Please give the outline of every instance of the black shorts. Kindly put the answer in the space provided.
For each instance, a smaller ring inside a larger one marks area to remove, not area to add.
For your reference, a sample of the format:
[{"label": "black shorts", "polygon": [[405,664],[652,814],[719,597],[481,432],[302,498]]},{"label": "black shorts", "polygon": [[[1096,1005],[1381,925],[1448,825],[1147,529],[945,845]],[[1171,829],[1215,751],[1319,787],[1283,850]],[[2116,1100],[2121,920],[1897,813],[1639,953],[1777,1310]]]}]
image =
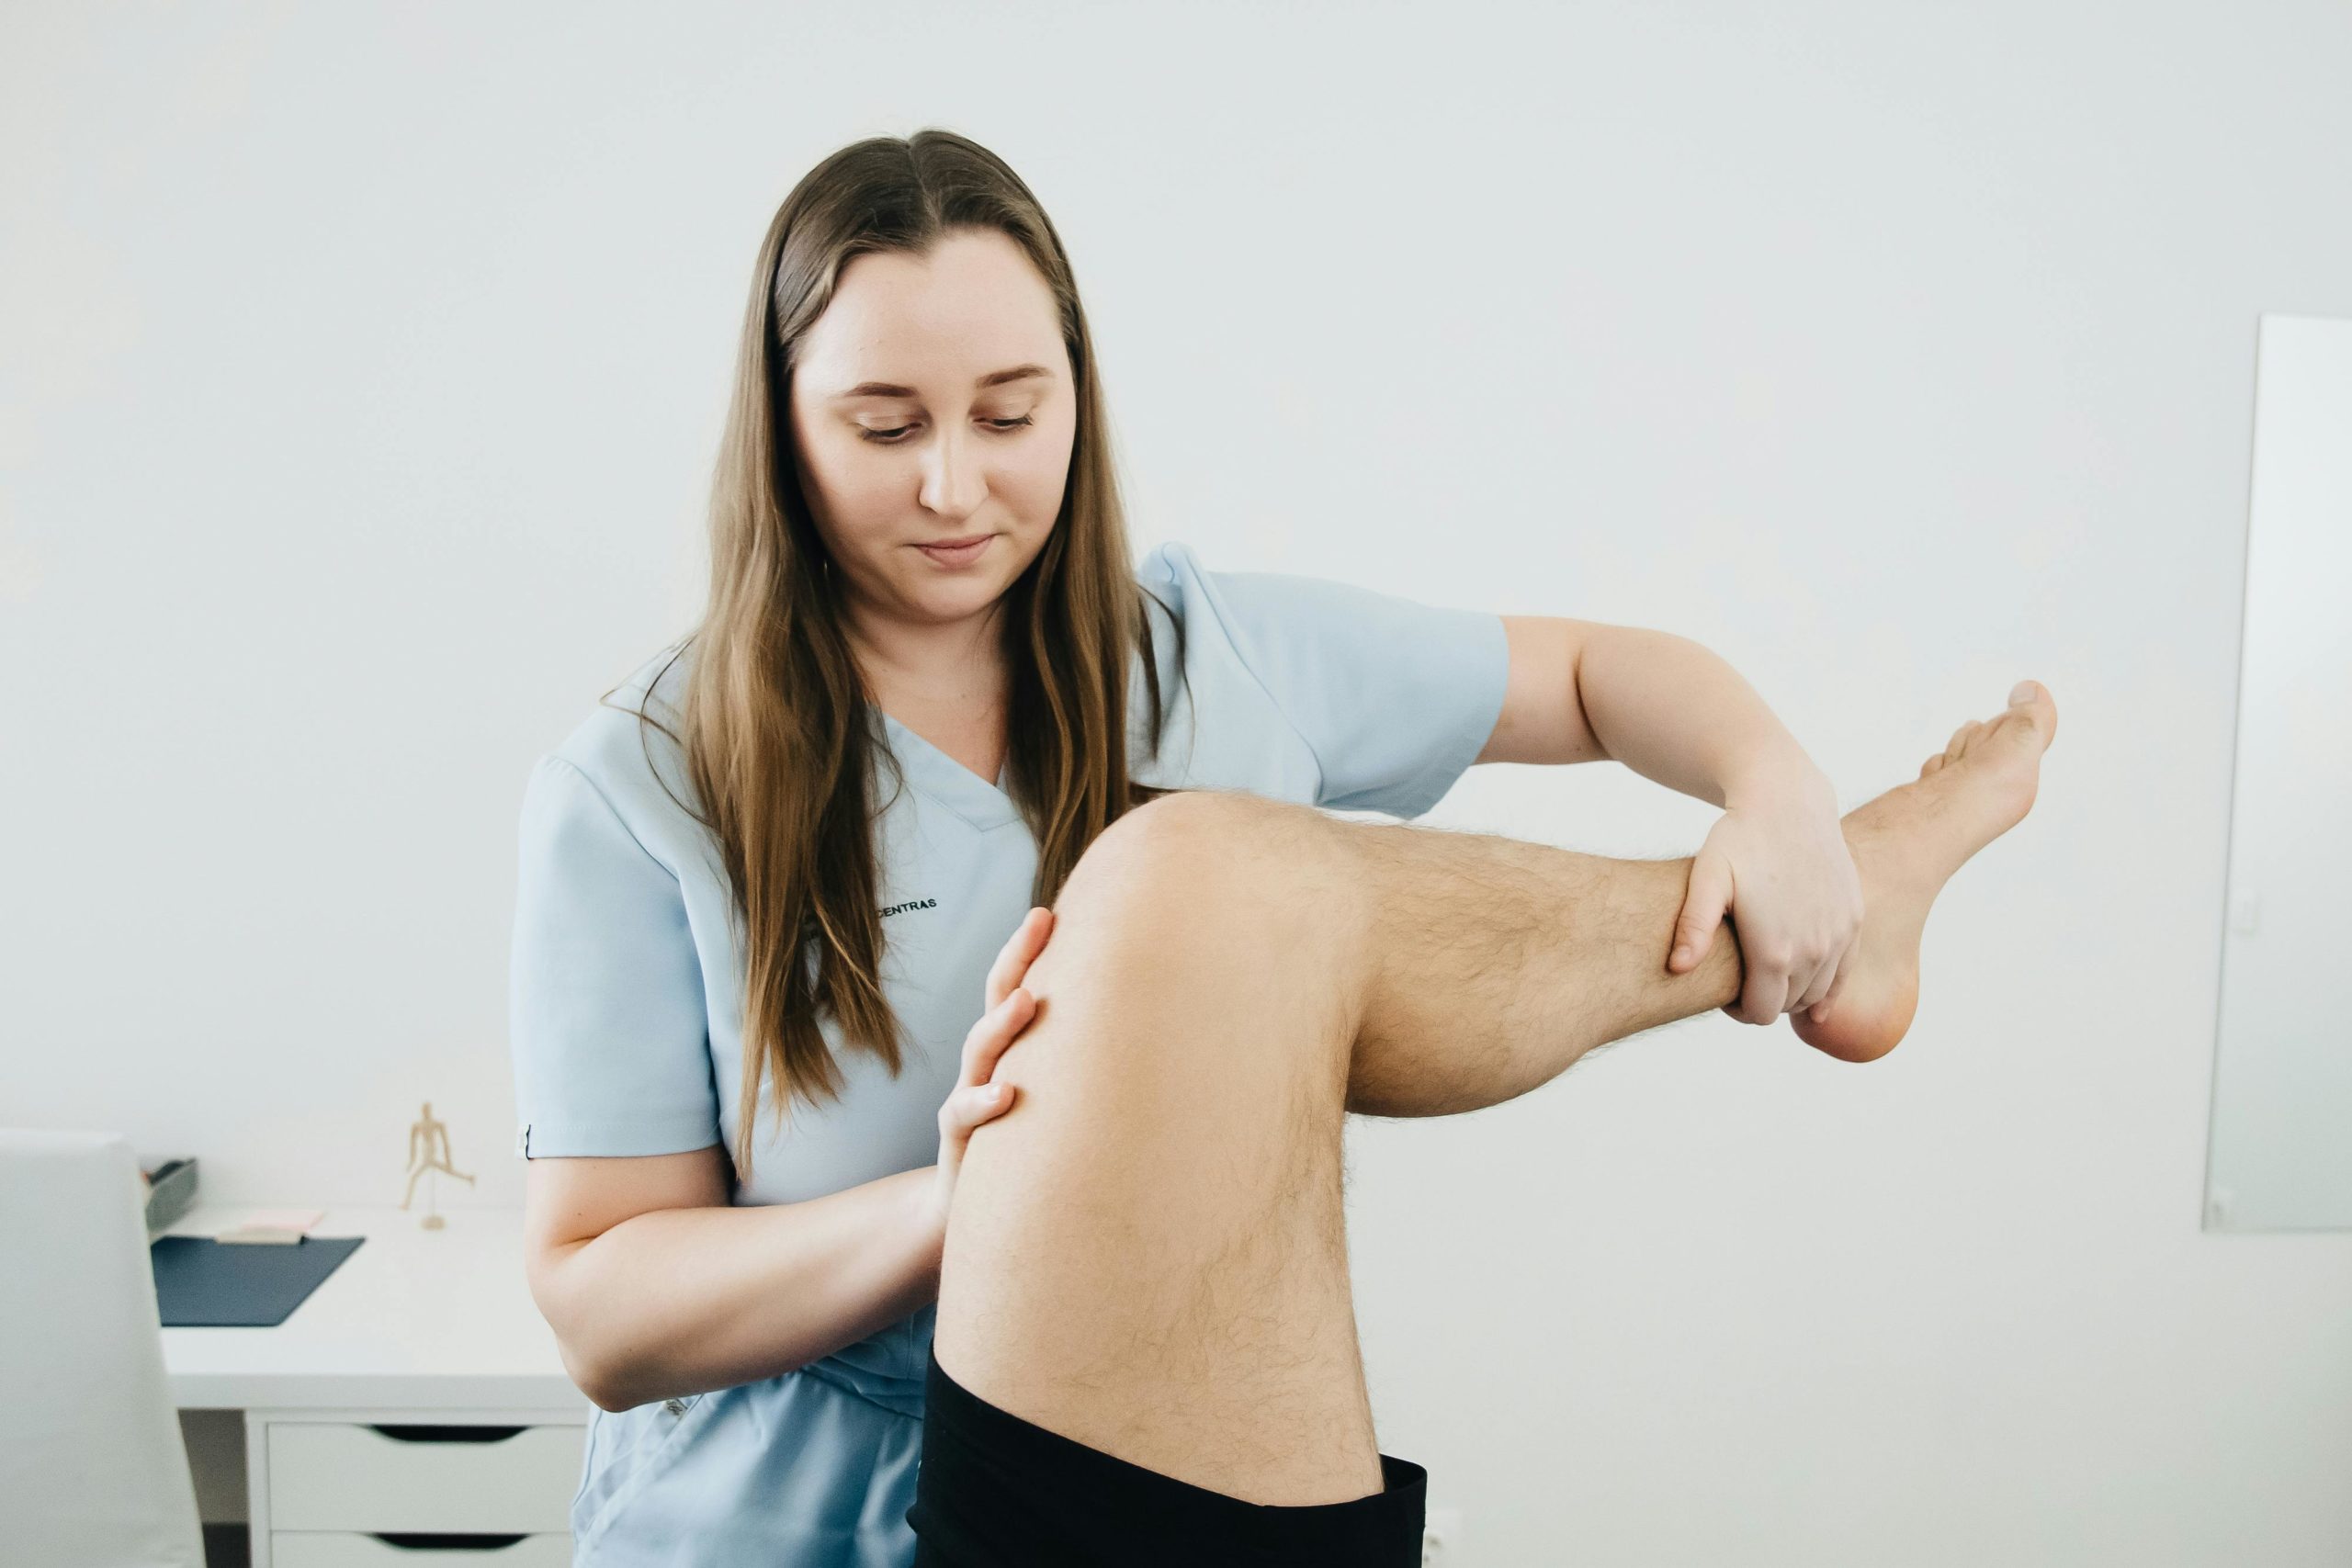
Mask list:
[{"label": "black shorts", "polygon": [[1206,1565],[1295,1565],[1299,1568],[1419,1568],[1428,1476],[1422,1465],[1381,1454],[1385,1490],[1358,1499],[1306,1506],[1264,1506],[1190,1483],[1102,1452],[997,1407],[954,1382],[931,1354],[927,1367],[922,1454],[908,1522],[917,1537],[914,1568],[1043,1568],[1046,1565],[1101,1564],[1107,1568],[1203,1568]]}]

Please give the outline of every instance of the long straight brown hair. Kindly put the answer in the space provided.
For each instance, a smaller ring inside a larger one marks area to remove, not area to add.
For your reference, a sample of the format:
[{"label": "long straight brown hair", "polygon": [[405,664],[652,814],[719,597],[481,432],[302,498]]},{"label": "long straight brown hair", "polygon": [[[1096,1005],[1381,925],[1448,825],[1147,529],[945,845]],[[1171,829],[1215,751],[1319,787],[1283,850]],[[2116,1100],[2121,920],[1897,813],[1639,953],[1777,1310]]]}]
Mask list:
[{"label": "long straight brown hair", "polygon": [[[819,1024],[821,1014],[836,1020],[843,1048],[877,1055],[896,1077],[902,1067],[902,1032],[878,976],[883,936],[873,843],[873,769],[868,693],[846,639],[822,543],[807,512],[789,431],[788,391],[800,340],[823,312],[849,260],[869,252],[924,255],[951,231],[994,229],[1019,243],[1051,288],[1075,380],[1077,427],[1063,504],[1043,549],[1003,595],[1000,621],[1009,671],[1007,787],[1038,846],[1032,903],[1048,906],[1089,843],[1121,815],[1161,793],[1128,776],[1127,658],[1138,654],[1148,683],[1155,752],[1167,722],[1148,616],[1150,595],[1135,579],[1090,334],[1070,265],[1056,231],[1026,185],[997,156],[959,134],[926,128],[909,137],[863,139],[809,170],[774,215],[756,261],[710,502],[710,593],[700,622],[670,661],[692,649],[678,736],[640,708],[639,718],[679,744],[702,808],[679,803],[712,833],[733,889],[734,932],[745,961],[738,1181],[750,1181],[754,1125],[764,1076],[780,1129],[794,1100],[839,1100],[844,1080]],[[1173,615],[1181,675],[1184,627]]]}]

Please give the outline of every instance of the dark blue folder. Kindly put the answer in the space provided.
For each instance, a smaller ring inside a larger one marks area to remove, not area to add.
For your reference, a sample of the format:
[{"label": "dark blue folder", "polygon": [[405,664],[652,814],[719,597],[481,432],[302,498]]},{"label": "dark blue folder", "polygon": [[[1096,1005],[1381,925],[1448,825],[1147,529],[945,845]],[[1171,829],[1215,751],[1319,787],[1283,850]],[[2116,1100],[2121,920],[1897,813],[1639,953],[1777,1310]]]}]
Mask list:
[{"label": "dark blue folder", "polygon": [[365,1239],[306,1236],[294,1244],[222,1244],[209,1237],[165,1235],[151,1243],[151,1257],[162,1326],[273,1326],[282,1323]]}]

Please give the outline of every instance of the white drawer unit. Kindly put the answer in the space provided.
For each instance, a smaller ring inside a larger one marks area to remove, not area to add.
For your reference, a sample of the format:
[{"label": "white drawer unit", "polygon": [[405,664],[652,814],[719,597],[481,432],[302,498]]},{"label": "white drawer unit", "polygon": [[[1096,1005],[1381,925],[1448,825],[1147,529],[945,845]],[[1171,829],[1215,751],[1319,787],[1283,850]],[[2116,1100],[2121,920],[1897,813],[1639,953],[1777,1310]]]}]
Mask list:
[{"label": "white drawer unit", "polygon": [[355,1530],[371,1532],[534,1533],[568,1531],[569,1506],[582,1467],[583,1429],[576,1427],[275,1422],[269,1427],[270,1528],[274,1530]]},{"label": "white drawer unit", "polygon": [[512,1568],[564,1568],[571,1562],[570,1511],[582,1469],[585,1418],[542,1411],[248,1411],[246,1416],[247,1484],[253,1568],[361,1568],[382,1564],[498,1563]]},{"label": "white drawer unit", "polygon": [[465,1544],[463,1536],[424,1551],[401,1543],[412,1538],[397,1537],[389,1541],[368,1534],[277,1531],[272,1534],[271,1568],[435,1568],[444,1563],[495,1564],[500,1568],[571,1568],[572,1558],[571,1536],[562,1533],[525,1535],[507,1544],[490,1546]]}]

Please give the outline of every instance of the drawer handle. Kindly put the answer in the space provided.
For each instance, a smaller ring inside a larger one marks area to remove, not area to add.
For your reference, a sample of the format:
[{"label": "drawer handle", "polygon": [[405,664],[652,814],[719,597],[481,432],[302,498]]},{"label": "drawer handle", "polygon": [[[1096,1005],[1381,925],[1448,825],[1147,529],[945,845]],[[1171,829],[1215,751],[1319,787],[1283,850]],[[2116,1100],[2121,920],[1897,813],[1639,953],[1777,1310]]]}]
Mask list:
[{"label": "drawer handle", "polygon": [[493,1426],[394,1424],[371,1426],[370,1429],[395,1440],[412,1442],[493,1443],[507,1440],[528,1428],[524,1426]]},{"label": "drawer handle", "polygon": [[499,1551],[508,1549],[528,1538],[522,1534],[473,1534],[383,1533],[369,1532],[375,1539],[395,1548],[412,1551]]}]

